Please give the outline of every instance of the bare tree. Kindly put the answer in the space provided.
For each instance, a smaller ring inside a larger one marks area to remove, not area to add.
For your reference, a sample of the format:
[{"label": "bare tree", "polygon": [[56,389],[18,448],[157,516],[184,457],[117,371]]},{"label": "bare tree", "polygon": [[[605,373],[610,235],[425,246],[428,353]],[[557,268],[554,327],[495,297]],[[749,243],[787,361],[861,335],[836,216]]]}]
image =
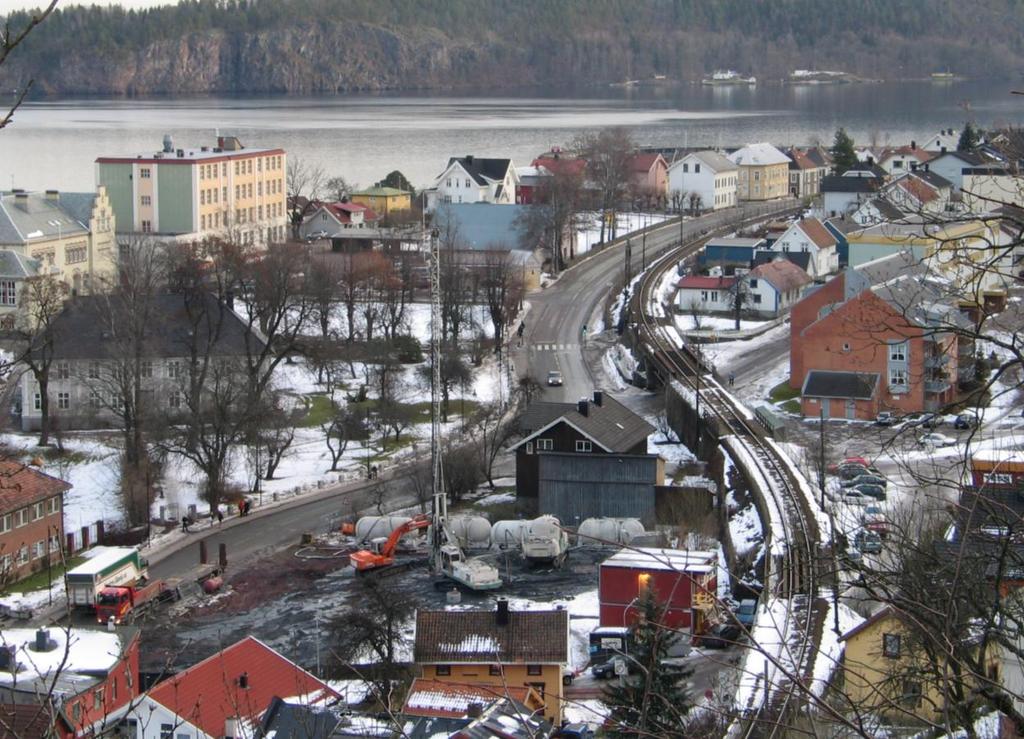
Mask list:
[{"label": "bare tree", "polygon": [[533,202],[525,212],[519,226],[524,247],[542,246],[550,251],[553,271],[558,272],[565,268],[567,261],[574,258],[575,233],[583,226],[584,217],[581,211],[583,196],[583,173],[559,169],[550,176],[544,179],[535,193]]},{"label": "bare tree", "polygon": [[348,200],[353,192],[358,189],[358,185],[348,182],[346,178],[340,175],[336,175],[327,179],[323,187],[326,197],[330,198],[335,202],[344,202]]},{"label": "bare tree", "polygon": [[331,466],[328,471],[336,471],[350,441],[366,440],[369,436],[369,431],[366,427],[364,417],[346,406],[338,411],[327,425],[322,426],[325,436],[325,441],[331,457]]},{"label": "bare tree", "polygon": [[39,446],[49,445],[50,418],[49,385],[52,367],[60,338],[54,328],[69,293],[67,285],[52,274],[47,274],[26,278],[20,298],[20,309],[18,319],[18,333],[27,345],[21,359],[31,372],[37,388],[40,414],[40,427]]},{"label": "bare tree", "polygon": [[483,294],[494,330],[494,334],[496,351],[501,351],[505,341],[505,329],[518,309],[523,293],[519,270],[509,252],[496,250],[487,252],[485,269],[482,279]]},{"label": "bare tree", "polygon": [[298,241],[300,228],[305,217],[316,207],[316,202],[324,189],[326,176],[321,166],[301,159],[297,156],[290,156],[287,163],[286,182],[289,219],[292,230],[292,238]]},{"label": "bare tree", "polygon": [[628,131],[622,128],[606,128],[597,132],[578,137],[574,142],[572,147],[578,155],[587,161],[587,179],[597,190],[602,217],[600,238],[603,243],[606,239],[606,224],[611,223],[610,239],[616,238],[616,213],[624,201],[630,181],[629,163],[635,149],[635,145]]}]

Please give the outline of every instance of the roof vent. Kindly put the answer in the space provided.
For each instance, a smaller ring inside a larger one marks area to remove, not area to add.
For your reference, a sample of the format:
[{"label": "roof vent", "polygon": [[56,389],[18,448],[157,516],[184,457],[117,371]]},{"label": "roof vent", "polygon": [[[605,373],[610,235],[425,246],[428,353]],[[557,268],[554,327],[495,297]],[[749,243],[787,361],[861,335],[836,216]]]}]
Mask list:
[{"label": "roof vent", "polygon": [[169,134],[165,134],[163,137],[163,153],[171,153],[174,149],[172,136]]},{"label": "roof vent", "polygon": [[596,407],[601,407],[603,403],[603,391],[595,390],[593,394],[593,402]]},{"label": "roof vent", "polygon": [[48,200],[54,201],[59,200],[59,190],[53,189],[49,189],[45,191],[45,195]]},{"label": "roof vent", "polygon": [[185,153],[183,149],[177,149],[176,153],[178,158],[184,158]]},{"label": "roof vent", "polygon": [[587,399],[580,399],[577,404],[577,410],[580,415],[587,417],[588,415],[589,404]]},{"label": "roof vent", "polygon": [[46,652],[51,651],[57,647],[56,642],[50,638],[49,631],[48,629],[37,629],[35,637],[35,641],[32,649],[37,652]]}]

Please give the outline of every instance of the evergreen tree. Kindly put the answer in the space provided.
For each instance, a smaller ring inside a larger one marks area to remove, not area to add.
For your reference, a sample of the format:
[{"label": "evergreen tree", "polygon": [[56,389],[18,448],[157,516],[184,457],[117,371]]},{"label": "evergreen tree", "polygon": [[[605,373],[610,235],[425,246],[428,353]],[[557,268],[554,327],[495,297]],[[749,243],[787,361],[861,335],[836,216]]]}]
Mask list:
[{"label": "evergreen tree", "polygon": [[685,718],[692,704],[686,683],[693,673],[692,668],[676,664],[665,664],[669,651],[678,638],[676,632],[662,624],[665,606],[658,598],[654,589],[649,587],[642,594],[636,605],[638,618],[630,628],[633,645],[628,655],[621,658],[630,669],[630,674],[614,681],[604,692],[604,701],[610,708],[611,729],[608,735],[617,737],[642,736],[681,736],[685,727]]},{"label": "evergreen tree", "polygon": [[981,136],[979,130],[969,121],[967,121],[960,135],[957,146],[957,151],[966,152],[974,151],[981,144]]},{"label": "evergreen tree", "polygon": [[415,189],[402,172],[398,170],[393,170],[380,182],[380,186],[391,187],[407,191],[415,195]]},{"label": "evergreen tree", "polygon": [[846,132],[844,128],[839,128],[836,132],[830,152],[833,162],[834,169],[837,174],[841,174],[857,164],[858,160],[854,148],[854,141]]}]

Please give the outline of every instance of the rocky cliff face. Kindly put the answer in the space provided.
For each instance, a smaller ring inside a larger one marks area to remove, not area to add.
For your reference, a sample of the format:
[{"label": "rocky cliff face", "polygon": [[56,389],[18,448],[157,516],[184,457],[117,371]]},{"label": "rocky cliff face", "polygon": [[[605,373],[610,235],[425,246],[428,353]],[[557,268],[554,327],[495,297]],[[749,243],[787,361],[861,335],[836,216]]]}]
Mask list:
[{"label": "rocky cliff face", "polygon": [[679,79],[694,78],[720,66],[753,71],[760,79],[780,78],[812,57],[818,65],[876,78],[919,76],[950,66],[946,59],[961,59],[957,73],[993,76],[1017,68],[1022,55],[1002,43],[973,48],[967,57],[956,40],[892,37],[881,47],[871,38],[845,32],[810,49],[791,35],[770,41],[751,39],[738,30],[709,31],[663,28],[648,31],[601,28],[567,33],[545,28],[534,29],[518,43],[497,32],[458,39],[435,28],[411,27],[392,29],[368,23],[351,23],[335,20],[301,23],[263,32],[201,31],[131,50],[104,53],[65,42],[55,53],[13,55],[0,70],[0,89],[13,89],[33,77],[39,90],[52,94],[110,94],[275,93],[300,94],[403,89],[438,89],[474,86],[494,88],[557,84],[599,84],[660,74]]}]

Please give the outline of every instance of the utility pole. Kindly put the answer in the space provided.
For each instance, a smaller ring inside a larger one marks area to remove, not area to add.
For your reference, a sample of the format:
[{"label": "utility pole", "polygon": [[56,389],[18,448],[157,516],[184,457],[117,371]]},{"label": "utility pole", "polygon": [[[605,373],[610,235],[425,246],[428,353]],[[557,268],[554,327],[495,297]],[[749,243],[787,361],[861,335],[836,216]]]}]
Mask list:
[{"label": "utility pole", "polygon": [[631,238],[627,237],[627,240],[624,251],[625,266],[624,275],[624,286],[628,291],[628,288],[632,278],[631,271]]},{"label": "utility pole", "polygon": [[440,426],[441,382],[441,324],[439,232],[436,227],[430,233],[430,253],[429,258],[431,305],[431,455],[433,511],[433,518],[431,530],[431,565],[436,573],[440,573],[443,567],[441,548],[444,543],[444,529],[447,525],[447,502],[443,482],[440,444],[442,439]]},{"label": "utility pole", "polygon": [[821,506],[824,511],[826,507],[825,454],[825,440],[824,413],[823,400],[819,411],[819,448],[818,471],[818,481],[821,498]]},{"label": "utility pole", "polygon": [[644,223],[642,235],[642,271],[646,271],[646,240],[648,224],[647,217],[647,213],[643,214],[644,219]]}]

